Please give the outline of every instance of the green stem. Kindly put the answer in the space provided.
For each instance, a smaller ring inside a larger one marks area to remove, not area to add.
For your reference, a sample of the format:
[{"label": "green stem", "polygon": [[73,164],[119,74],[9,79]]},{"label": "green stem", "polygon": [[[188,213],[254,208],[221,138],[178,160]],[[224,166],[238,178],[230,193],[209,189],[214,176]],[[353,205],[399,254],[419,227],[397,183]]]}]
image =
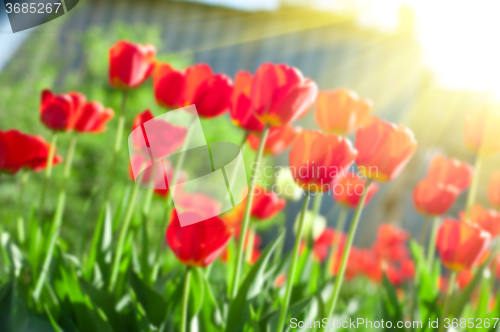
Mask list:
[{"label": "green stem", "polygon": [[325,280],[328,280],[331,274],[331,270],[337,262],[336,263],[337,254],[336,256],[337,251],[341,249],[339,246],[340,242],[341,233],[343,233],[347,220],[349,213],[348,208],[342,205],[339,214],[335,230],[336,238],[332,240],[334,241],[330,249],[329,256],[325,266],[324,276]]},{"label": "green stem", "polygon": [[187,267],[183,289],[182,302],[181,322],[181,326],[180,331],[182,332],[186,332],[187,330],[187,322],[188,310],[189,290],[190,282],[191,268]]},{"label": "green stem", "polygon": [[117,131],[115,139],[112,158],[109,173],[108,183],[105,190],[105,196],[104,202],[107,202],[113,182],[114,174],[119,151],[120,151],[122,144],[122,138],[124,129],[125,119],[125,112],[127,96],[127,90],[123,90],[122,97],[122,102],[120,112],[118,119],[118,124]]},{"label": "green stem", "polygon": [[335,280],[334,289],[329,301],[326,307],[326,316],[324,317],[330,318],[334,311],[338,297],[341,288],[346,267],[350,250],[352,245],[353,240],[362,212],[363,208],[366,198],[367,189],[372,181],[371,179],[367,179],[365,186],[365,189],[357,205],[349,231],[345,246],[343,253],[340,269],[337,275]]},{"label": "green stem", "polygon": [[[316,192],[313,199],[312,212],[311,218],[312,222],[308,241],[309,243],[309,248],[312,248],[314,243],[313,233],[314,227],[314,222],[319,213],[320,209],[321,209],[322,197],[322,193],[320,192]],[[312,249],[311,252],[312,254]]]},{"label": "green stem", "polygon": [[469,220],[472,207],[474,204],[477,193],[479,182],[479,177],[482,166],[482,159],[480,155],[477,155],[474,167],[473,177],[471,183],[468,193],[466,203],[466,220]]},{"label": "green stem", "polygon": [[50,147],[49,152],[47,158],[47,165],[45,169],[43,184],[41,194],[39,205],[39,213],[43,213],[46,195],[48,188],[53,166],[53,161],[55,153],[57,141],[58,133],[55,131],[53,131],[52,136],[50,143]]},{"label": "green stem", "polygon": [[[430,221],[430,220],[429,216],[424,216],[423,225],[420,238],[420,243],[423,249],[425,246],[425,242],[429,225]],[[424,253],[425,255],[425,252]]]},{"label": "green stem", "polygon": [[451,299],[455,282],[457,273],[455,271],[451,271],[449,276],[447,292],[445,298],[442,320],[441,324],[439,326],[439,330],[440,332],[444,332],[445,331],[444,320],[448,317],[450,304]]},{"label": "green stem", "polygon": [[266,140],[269,132],[269,125],[267,125],[262,133],[259,147],[257,152],[255,161],[256,167],[254,167],[252,172],[247,199],[246,207],[239,238],[238,245],[237,255],[235,264],[236,264],[232,281],[230,294],[231,298],[235,298],[239,284],[240,277],[244,251],[244,244],[249,224],[251,208],[253,200],[253,194],[255,183],[256,172],[260,165]]},{"label": "green stem", "polygon": [[434,262],[436,245],[437,236],[438,228],[439,230],[440,219],[437,215],[432,222],[432,226],[431,237],[428,244],[427,257],[428,264],[430,268],[430,271],[433,271]]},{"label": "green stem", "polygon": [[[277,244],[276,243],[276,248],[277,248],[273,256],[273,264],[276,265],[281,258],[283,254],[285,242],[285,238],[283,237],[281,237],[281,238]],[[278,230],[278,235],[284,233],[285,233],[286,229],[284,226],[280,226]]]},{"label": "green stem", "polygon": [[60,230],[62,222],[62,216],[64,211],[66,194],[66,183],[70,176],[72,163],[77,139],[76,135],[73,131],[65,163],[62,184],[59,193],[55,213],[48,238],[49,240],[47,254],[44,261],[43,266],[36,284],[33,296],[36,302],[38,302],[52,259],[54,249]]},{"label": "green stem", "polygon": [[311,192],[307,191],[303,204],[300,216],[295,242],[293,250],[291,263],[287,277],[285,295],[280,313],[280,314],[276,331],[283,331],[284,326],[289,305],[295,274],[296,267],[298,260],[300,247],[304,225],[305,215],[307,210]]},{"label": "green stem", "polygon": [[21,178],[19,188],[18,203],[18,224],[17,222],[18,228],[18,237],[20,244],[23,244],[25,240],[25,231],[24,218],[23,201],[23,197],[25,185],[27,181],[28,175],[29,173],[27,172],[23,169],[21,169]]},{"label": "green stem", "polygon": [[125,241],[132,218],[139,186],[135,185],[128,203],[123,223],[121,227],[117,246],[116,251],[113,262],[111,273],[110,281],[108,289],[109,292],[112,292],[115,286],[117,280],[120,263],[124,245]]}]

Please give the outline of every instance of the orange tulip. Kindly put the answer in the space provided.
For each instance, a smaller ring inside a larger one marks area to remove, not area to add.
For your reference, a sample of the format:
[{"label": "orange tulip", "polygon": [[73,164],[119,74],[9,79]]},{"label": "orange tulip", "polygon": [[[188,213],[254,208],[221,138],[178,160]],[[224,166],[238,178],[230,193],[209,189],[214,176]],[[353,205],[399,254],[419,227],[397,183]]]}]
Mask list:
[{"label": "orange tulip", "polygon": [[460,191],[462,191],[470,186],[474,170],[472,166],[456,159],[446,158],[441,155],[437,155],[431,161],[428,172],[427,179],[433,182],[448,185],[455,187]]},{"label": "orange tulip", "polygon": [[328,132],[332,132],[341,135],[345,135],[355,131],[360,127],[368,120],[372,105],[371,101],[362,99],[353,91],[346,89],[340,89],[331,91],[320,91],[317,95],[315,116],[317,122],[322,130]]},{"label": "orange tulip", "polygon": [[252,74],[245,71],[239,71],[236,75],[234,85],[234,87],[231,100],[232,106],[230,110],[230,115],[232,120],[235,125],[251,132],[260,132],[264,129],[264,125],[255,115],[252,108],[251,97]]},{"label": "orange tulip", "polygon": [[409,238],[409,236],[407,232],[399,228],[389,224],[382,224],[378,227],[376,240],[372,247],[373,251],[381,261],[393,263],[399,262],[407,258],[409,254],[406,244]]},{"label": "orange tulip", "polygon": [[[471,209],[470,217],[468,221],[479,226],[482,229],[490,233],[491,237],[495,237],[500,234],[500,213],[494,210],[483,208],[480,204],[475,204]],[[465,221],[465,214],[462,212],[460,215],[461,219]]]},{"label": "orange tulip", "polygon": [[[222,253],[230,239],[232,234],[223,221],[217,217],[213,217],[187,226],[181,227],[176,210],[173,213],[173,219],[169,225],[166,232],[166,239],[170,247],[177,258],[180,262],[188,266],[205,267],[210,264]],[[201,216],[192,216],[197,220],[202,220]],[[196,214],[198,213],[190,211],[183,214]]]},{"label": "orange tulip", "polygon": [[450,219],[445,219],[439,228],[437,236],[437,249],[444,265],[448,268],[455,271],[460,271],[468,269],[472,267],[486,249],[490,241],[490,234],[473,224]]},{"label": "orange tulip", "polygon": [[255,114],[260,121],[271,126],[281,126],[290,123],[303,116],[307,113],[314,102],[317,94],[317,85],[310,78],[304,78],[298,69],[284,64],[279,64],[265,63],[258,68],[252,81],[251,92],[251,100],[253,109]]},{"label": "orange tulip", "polygon": [[143,83],[152,73],[155,65],[155,60],[156,50],[154,46],[149,44],[145,45],[134,44],[127,41],[118,41],[109,51],[109,82],[112,87],[119,89],[132,89],[137,87]]},{"label": "orange tulip", "polygon": [[468,149],[486,156],[494,155],[500,152],[500,138],[498,130],[500,127],[500,111],[499,107],[490,106],[469,112],[466,116],[464,130],[465,145]]},{"label": "orange tulip", "polygon": [[340,264],[341,256],[337,254],[343,249],[346,239],[346,235],[343,233],[337,233],[334,229],[326,227],[323,231],[319,237],[315,241],[313,245],[313,251],[316,258],[322,263],[328,257],[331,247],[335,245],[337,249],[336,253]]},{"label": "orange tulip", "polygon": [[464,289],[472,280],[473,278],[473,274],[471,270],[467,269],[460,272],[457,277],[457,282],[459,286],[460,289]]},{"label": "orange tulip", "polygon": [[356,163],[361,173],[366,177],[382,182],[386,182],[391,180],[398,176],[413,155],[416,149],[417,143],[412,132],[407,128],[403,126],[398,126],[380,119],[376,117],[372,116],[369,123],[357,131],[356,136],[355,146],[358,151],[358,155],[356,159]]},{"label": "orange tulip", "polygon": [[[286,125],[281,127],[272,127],[270,130],[264,146],[264,154],[271,155],[276,155],[280,154],[290,146],[296,139],[298,135],[301,131],[301,128],[297,128],[290,125]],[[248,134],[248,140],[249,146],[255,151],[257,150],[260,144],[260,136],[253,134]]]},{"label": "orange tulip", "polygon": [[163,63],[157,65],[153,75],[153,82],[155,97],[159,105],[172,108],[184,107],[193,104],[195,105],[199,115],[206,118],[210,118],[218,116],[231,109],[231,97],[233,89],[232,82],[230,78],[223,74],[214,74],[208,64],[197,64],[181,71],[173,69],[169,64]]},{"label": "orange tulip", "polygon": [[500,207],[500,170],[499,170],[492,173],[488,186],[488,197],[491,204],[496,207]]},{"label": "orange tulip", "polygon": [[331,185],[335,179],[345,173],[353,162],[356,157],[357,152],[353,148],[349,140],[335,134],[325,134],[321,132],[312,130],[305,130],[300,133],[290,152],[289,159],[290,168],[296,182],[307,190],[324,192],[331,189]]},{"label": "orange tulip", "polygon": [[415,188],[413,194],[413,198],[416,209],[421,213],[425,215],[438,216],[446,213],[454,203],[459,194],[459,189],[451,185],[448,185],[428,179],[424,179],[419,182]]},{"label": "orange tulip", "polygon": [[382,273],[383,273],[381,265],[382,265],[380,260],[374,252],[373,250],[367,249],[359,250],[359,257],[361,269],[363,273],[367,278],[376,283],[380,282],[382,278]]},{"label": "orange tulip", "polygon": [[378,184],[372,182],[366,190],[366,181],[350,171],[344,176],[339,177],[336,181],[332,191],[334,199],[338,202],[350,208],[356,208],[363,192],[367,190],[364,206],[366,206],[374,195],[375,195],[379,188]]}]

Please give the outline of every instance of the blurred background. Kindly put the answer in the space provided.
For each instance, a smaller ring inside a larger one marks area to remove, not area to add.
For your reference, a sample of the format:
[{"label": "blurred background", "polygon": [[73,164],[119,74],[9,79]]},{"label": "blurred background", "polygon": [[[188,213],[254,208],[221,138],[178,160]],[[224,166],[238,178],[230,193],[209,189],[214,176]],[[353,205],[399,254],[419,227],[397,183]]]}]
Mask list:
[{"label": "blurred background", "polygon": [[[362,218],[355,243],[359,247],[367,246],[373,241],[378,224],[383,222],[397,224],[416,234],[420,234],[422,219],[413,208],[412,189],[425,174],[429,160],[437,153],[473,163],[473,155],[465,150],[463,142],[463,122],[465,112],[485,104],[497,103],[500,95],[500,46],[496,43],[500,22],[497,18],[500,8],[499,1],[335,0],[282,0],[120,1],[86,0],[62,17],[36,28],[12,34],[2,3],[0,9],[0,130],[16,129],[50,138],[50,133],[39,121],[38,109],[41,89],[48,88],[61,92],[76,90],[117,110],[120,104],[120,93],[110,88],[107,81],[107,50],[116,40],[123,39],[156,45],[160,59],[180,68],[199,62],[208,63],[214,70],[233,77],[238,70],[254,71],[263,62],[286,63],[299,68],[304,75],[316,81],[320,89],[349,88],[374,102],[373,113],[387,120],[409,126],[414,132],[419,143],[418,151],[404,172],[394,182],[383,184]],[[75,236],[83,241],[90,236],[100,205],[98,191],[105,181],[110,155],[116,124],[115,119],[104,134],[82,136],[79,141],[66,212],[66,239]],[[14,227],[19,176],[0,176],[0,227]],[[150,81],[131,95],[127,110],[128,129],[135,114],[149,108],[157,115],[165,112],[156,105]],[[203,124],[207,140],[240,142],[242,133],[230,124],[229,115]],[[132,184],[128,177],[128,152],[123,148],[113,193],[116,201],[125,201]],[[481,174],[478,201],[487,206],[486,184],[492,171],[500,167],[499,157],[488,159]],[[321,212],[333,226],[338,212],[330,195],[324,195]],[[36,202],[42,174],[31,174],[25,197]],[[312,112],[295,124],[305,128],[317,128]],[[300,203],[287,205],[287,224],[291,227]],[[68,143],[68,137],[59,137],[58,152],[64,156]],[[286,153],[266,163],[288,165],[288,157]],[[456,217],[465,200],[464,193],[449,214]],[[47,201],[48,211],[54,208],[56,187]],[[60,172],[55,171],[56,183]],[[151,221],[150,228],[158,224]]]}]

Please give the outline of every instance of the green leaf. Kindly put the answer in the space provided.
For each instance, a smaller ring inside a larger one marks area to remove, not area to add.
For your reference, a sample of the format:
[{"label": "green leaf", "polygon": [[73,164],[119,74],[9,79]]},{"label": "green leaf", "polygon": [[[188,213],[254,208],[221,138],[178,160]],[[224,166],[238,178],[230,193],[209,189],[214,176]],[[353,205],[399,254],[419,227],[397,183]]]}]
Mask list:
[{"label": "green leaf", "polygon": [[158,293],[151,288],[146,284],[138,277],[136,273],[132,272],[130,274],[130,284],[136,295],[138,301],[144,309],[146,314],[149,321],[156,326],[158,326],[165,320],[166,316],[167,301]]},{"label": "green leaf", "polygon": [[476,313],[475,318],[486,318],[487,314],[489,310],[488,309],[490,298],[490,279],[488,278],[482,278],[479,298],[478,300]]},{"label": "green leaf", "polygon": [[149,251],[149,242],[147,229],[146,224],[147,220],[145,215],[143,215],[143,217],[141,221],[141,249],[140,258],[141,274],[144,278],[148,278],[150,275],[151,271],[148,259]]},{"label": "green leaf", "polygon": [[219,307],[217,300],[214,296],[210,283],[205,274],[204,275],[204,283],[205,289],[206,299],[203,304],[201,311],[201,322],[203,326],[209,330],[213,330],[217,331],[225,327],[222,314]]},{"label": "green leaf", "polygon": [[394,321],[399,320],[403,320],[403,315],[401,309],[401,305],[400,305],[394,285],[392,284],[384,273],[383,277],[383,281],[382,302],[386,311],[390,318],[390,319]]},{"label": "green leaf", "polygon": [[191,274],[191,278],[189,287],[190,293],[189,299],[190,315],[195,317],[200,311],[204,301],[205,285],[204,277],[203,273],[200,269],[196,268],[192,268]]},{"label": "green leaf", "polygon": [[50,322],[55,331],[56,332],[63,332],[63,330],[62,330],[54,319],[50,311],[50,310],[46,304],[44,307],[48,317],[49,317]]},{"label": "green leaf", "polygon": [[84,280],[80,280],[80,284],[81,288],[86,295],[90,298],[92,303],[103,311],[114,331],[120,331],[125,330],[121,319],[115,308],[114,300],[109,294],[97,288],[91,283]]},{"label": "green leaf", "polygon": [[[299,319],[303,321],[308,320],[313,320],[318,317],[319,303],[318,299],[314,296],[310,296],[294,303],[289,306],[288,313],[291,317],[298,318],[301,314],[305,312],[304,318]],[[267,315],[260,321],[260,325],[262,328],[262,330],[265,325],[266,330],[272,331],[276,331],[280,313],[281,307]]]},{"label": "green leaf", "polygon": [[104,231],[105,224],[105,220],[110,208],[108,203],[102,206],[97,222],[95,230],[90,251],[89,256],[86,267],[86,276],[89,280],[95,268],[95,263],[100,251],[100,246],[102,242],[102,238]]},{"label": "green leaf", "polygon": [[490,254],[490,258],[485,261],[476,271],[473,280],[467,285],[465,289],[463,289],[454,303],[455,303],[451,310],[453,317],[461,317],[463,311],[473,292],[481,282],[485,270],[490,261],[491,256]]},{"label": "green leaf", "polygon": [[261,254],[259,258],[245,278],[241,286],[240,287],[236,296],[231,303],[229,308],[228,319],[226,327],[226,332],[242,331],[244,322],[247,320],[249,314],[248,301],[249,300],[259,294],[261,288],[265,281],[264,275],[265,275],[267,264],[279,241],[284,235],[282,232],[272,243],[271,242]]}]

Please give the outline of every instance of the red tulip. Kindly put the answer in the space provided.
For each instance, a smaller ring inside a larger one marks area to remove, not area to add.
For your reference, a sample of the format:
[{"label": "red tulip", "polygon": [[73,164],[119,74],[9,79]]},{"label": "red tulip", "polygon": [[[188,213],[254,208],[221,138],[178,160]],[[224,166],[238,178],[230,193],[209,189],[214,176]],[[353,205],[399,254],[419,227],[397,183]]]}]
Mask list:
[{"label": "red tulip", "polygon": [[414,277],[415,273],[415,266],[414,261],[408,258],[407,258],[400,262],[400,266],[402,277],[405,279],[410,279]]},{"label": "red tulip", "polygon": [[[290,146],[296,139],[298,135],[302,130],[291,125],[286,125],[281,127],[272,127],[270,130],[264,146],[264,154],[271,155],[276,155],[280,154]],[[248,134],[248,140],[249,146],[256,151],[260,144],[260,136],[253,134]]]},{"label": "red tulip", "polygon": [[234,87],[231,100],[232,104],[230,111],[231,119],[235,125],[251,132],[260,132],[264,129],[264,125],[254,114],[251,103],[251,96],[252,74],[245,71],[239,71],[236,75],[234,85]]},{"label": "red tulip", "polygon": [[474,170],[472,166],[456,159],[446,158],[441,155],[437,155],[432,160],[430,164],[427,176],[427,179],[433,182],[454,186],[460,191],[462,191],[470,186]]},{"label": "red tulip", "polygon": [[[187,132],[187,128],[173,125],[169,122],[162,119],[157,119],[147,124],[147,130],[143,128],[144,137],[147,146],[151,148],[151,151],[156,158],[160,156],[168,156],[180,148],[184,141]],[[134,119],[132,127],[132,130],[150,120],[154,118],[150,110],[146,110],[137,115]],[[135,146],[142,147],[142,137],[134,135],[132,138]],[[149,155],[149,151],[139,151],[145,155]]]},{"label": "red tulip", "polygon": [[262,122],[271,126],[281,126],[290,123],[306,114],[314,102],[317,94],[317,85],[310,79],[304,78],[299,70],[284,64],[277,64],[265,63],[258,68],[252,81],[251,92],[251,99],[253,110],[256,115]]},{"label": "red tulip", "polygon": [[[332,191],[334,199],[338,202],[347,206],[351,208],[356,208],[361,197],[365,189],[366,181],[355,174],[351,172],[349,172],[342,176],[336,180]],[[364,206],[366,206],[374,195],[375,195],[379,188],[378,184],[374,183],[371,183],[367,190]]]},{"label": "red tulip", "polygon": [[352,147],[349,141],[345,138],[332,134],[325,134],[318,131],[310,130],[305,130],[300,133],[290,152],[289,161],[294,178],[296,182],[305,187],[306,190],[315,191],[326,191],[331,189],[330,186],[334,180],[348,169],[356,157],[357,152]]},{"label": "red tulip", "polygon": [[109,82],[112,87],[119,89],[132,89],[137,87],[147,80],[152,73],[155,66],[155,62],[156,48],[152,45],[148,44],[144,45],[134,44],[127,41],[118,41],[109,51]]},{"label": "red tulip", "polygon": [[48,89],[42,91],[41,97],[40,112],[41,120],[48,129],[59,131],[67,131],[73,129],[75,124],[79,117],[80,113],[86,102],[86,98],[82,94],[74,92],[56,95]]},{"label": "red tulip", "polygon": [[[143,171],[135,181],[132,168],[132,164],[134,165],[134,169],[140,169],[141,164],[146,163],[146,157],[141,154],[135,154],[131,157],[131,161],[129,169],[129,176],[132,181],[139,182],[142,188],[154,188],[154,192],[161,197],[166,197],[169,192],[168,178],[173,178],[174,170],[169,160],[162,160],[162,173],[158,173],[158,169],[151,167],[148,168]],[[186,172],[180,170],[178,174],[178,183],[186,182],[188,177]],[[166,189],[157,189],[164,187]],[[181,184],[180,188],[182,188]]]},{"label": "red tulip", "polygon": [[136,115],[136,116],[133,121],[132,127],[132,131],[133,130],[139,126],[140,126],[146,122],[154,118],[154,116],[150,110],[148,109],[146,109],[146,110]]},{"label": "red tulip", "polygon": [[258,220],[264,220],[269,219],[273,217],[280,212],[284,208],[286,204],[286,200],[280,197],[272,191],[266,191],[264,188],[257,185],[254,190],[254,196],[252,204],[251,215],[254,218]]},{"label": "red tulip", "polygon": [[218,116],[231,109],[231,97],[233,89],[232,82],[230,78],[223,74],[213,74],[211,68],[206,64],[199,64],[189,67],[183,71],[178,71],[174,69],[168,64],[158,64],[153,76],[153,82],[156,101],[162,106],[173,108],[178,108],[194,104],[199,115],[206,118],[210,118]]},{"label": "red tulip", "polygon": [[251,258],[250,256],[250,261],[249,263],[253,265],[254,264],[256,263],[260,256],[261,252],[261,250],[257,249],[253,248],[255,249],[252,249]]},{"label": "red tulip", "polygon": [[476,225],[471,224],[450,219],[445,219],[439,228],[437,236],[437,249],[445,266],[452,270],[459,271],[471,268],[480,257],[483,252],[487,247],[490,241],[490,234],[482,230]]},{"label": "red tulip", "polygon": [[[45,141],[42,137],[38,136],[25,134],[15,130],[9,130],[4,132],[0,130],[0,172],[4,171],[11,174],[15,174],[22,168],[28,168],[32,170],[37,171],[44,169],[47,165],[47,161],[51,145]],[[55,154],[51,164],[56,165],[62,161],[61,157]]]},{"label": "red tulip", "polygon": [[[321,235],[317,238],[313,245],[313,251],[316,258],[321,262],[325,261],[328,257],[330,252],[330,248],[335,245],[337,250],[336,249],[336,253],[343,250],[346,238],[346,235],[343,233],[338,233],[333,229],[329,228],[325,228]],[[339,264],[341,258],[339,256]]]},{"label": "red tulip", "polygon": [[79,132],[84,132],[97,133],[102,132],[106,130],[106,124],[114,115],[113,110],[109,108],[105,108],[101,103],[97,102],[90,102],[83,107],[81,112],[76,122],[75,126],[75,130]]},{"label": "red tulip", "polygon": [[467,148],[477,153],[481,153],[483,155],[493,155],[500,152],[500,141],[498,138],[498,129],[500,126],[500,110],[496,107],[483,107],[483,108],[469,112],[466,116],[464,130],[465,144]]},{"label": "red tulip", "polygon": [[370,123],[357,131],[356,136],[355,146],[358,151],[358,155],[356,159],[356,163],[361,173],[366,177],[382,182],[390,181],[399,175],[416,150],[417,144],[412,132],[407,128],[403,126],[398,126],[375,117],[371,117]]},{"label": "red tulip", "polygon": [[396,286],[400,286],[403,283],[404,279],[400,270],[398,270],[395,266],[389,265],[388,265],[385,270],[385,275],[386,273],[387,278],[392,284]]},{"label": "red tulip", "polygon": [[496,207],[500,207],[500,170],[493,172],[490,179],[488,187],[488,197],[491,204]]},{"label": "red tulip", "polygon": [[362,99],[353,91],[346,89],[340,89],[331,91],[320,91],[317,95],[315,116],[317,122],[322,130],[328,132],[332,132],[341,135],[345,135],[355,131],[360,127],[368,120],[372,105],[371,101]]},{"label": "red tulip", "polygon": [[438,216],[446,213],[454,203],[459,194],[459,189],[453,186],[438,182],[428,179],[424,179],[418,183],[413,192],[413,198],[416,209],[421,213],[425,215]]},{"label": "red tulip", "polygon": [[[180,226],[179,218],[176,211],[174,211],[172,221],[169,225],[166,232],[166,237],[168,244],[179,261],[185,265],[199,267],[205,267],[212,263],[223,251],[231,237],[232,233],[222,220],[218,217],[214,217],[183,227]],[[186,216],[186,218],[202,220],[203,218],[192,211],[182,213],[185,214],[191,214],[194,216]]]},{"label": "red tulip", "polygon": [[410,279],[414,277],[415,269],[414,263],[410,258],[406,258],[397,264],[387,265],[385,271],[386,275],[390,282],[396,286],[401,286],[405,281]]},{"label": "red tulip", "polygon": [[[500,213],[494,210],[484,208],[480,205],[476,204],[472,206],[470,216],[468,222],[475,224],[490,234],[492,238],[498,236],[500,233]],[[465,213],[460,213],[460,217],[464,222],[465,218]]]},{"label": "red tulip", "polygon": [[215,215],[220,215],[222,207],[222,203],[207,196],[201,193],[189,193],[180,191],[176,195],[175,201],[176,203],[176,209],[181,212],[191,211],[196,212],[202,216],[204,220]]}]

